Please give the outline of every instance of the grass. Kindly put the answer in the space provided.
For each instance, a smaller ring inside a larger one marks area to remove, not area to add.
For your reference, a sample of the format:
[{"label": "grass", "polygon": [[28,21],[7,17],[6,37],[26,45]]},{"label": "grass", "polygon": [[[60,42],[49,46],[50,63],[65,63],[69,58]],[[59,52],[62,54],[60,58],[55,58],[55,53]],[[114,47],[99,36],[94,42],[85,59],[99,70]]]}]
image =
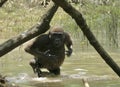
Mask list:
[{"label": "grass", "polygon": [[[42,15],[49,9],[50,5],[46,8],[41,7],[39,4],[35,6],[34,5],[30,7],[27,1],[22,0],[20,1],[10,1],[4,5],[4,7],[0,9],[0,39],[7,39],[11,37],[15,36],[24,31],[30,28],[34,25],[40,21]],[[108,29],[108,25],[113,22],[111,22],[112,20],[110,17],[111,14],[108,14],[109,12],[116,13],[116,14],[119,19],[119,14],[120,14],[118,6],[105,5],[106,6],[102,5],[104,6],[99,5],[97,6],[93,4],[86,1],[85,0],[85,4],[82,8],[81,6],[72,4],[72,5],[82,13],[84,18],[85,18],[87,23],[91,30],[99,41],[100,41],[100,43],[106,46],[108,46],[108,38],[109,39],[107,35]],[[88,43],[85,37],[73,19],[60,8],[59,8],[55,15],[54,16],[52,20],[50,25],[52,26],[56,25],[60,25],[64,27],[65,31],[69,32],[73,38],[80,38],[81,43],[87,44]],[[119,22],[117,25],[118,29],[117,28],[118,33],[120,32],[119,26]],[[118,39],[120,37],[119,34],[118,35]],[[17,3],[19,2],[20,4],[18,5]],[[109,42],[109,43],[113,43],[112,42],[113,41]],[[119,3],[115,4],[117,5]],[[115,44],[111,44],[113,45]],[[118,42],[119,44],[119,41]]]}]

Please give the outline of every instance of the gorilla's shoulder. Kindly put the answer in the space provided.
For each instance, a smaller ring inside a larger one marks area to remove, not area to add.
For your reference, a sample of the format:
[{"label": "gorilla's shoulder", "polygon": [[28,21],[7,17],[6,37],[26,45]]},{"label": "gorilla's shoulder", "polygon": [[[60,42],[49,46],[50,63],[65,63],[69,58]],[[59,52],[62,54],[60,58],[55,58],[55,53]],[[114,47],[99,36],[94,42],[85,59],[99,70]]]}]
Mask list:
[{"label": "gorilla's shoulder", "polygon": [[49,35],[47,34],[42,34],[38,36],[37,39],[43,41],[49,41]]}]

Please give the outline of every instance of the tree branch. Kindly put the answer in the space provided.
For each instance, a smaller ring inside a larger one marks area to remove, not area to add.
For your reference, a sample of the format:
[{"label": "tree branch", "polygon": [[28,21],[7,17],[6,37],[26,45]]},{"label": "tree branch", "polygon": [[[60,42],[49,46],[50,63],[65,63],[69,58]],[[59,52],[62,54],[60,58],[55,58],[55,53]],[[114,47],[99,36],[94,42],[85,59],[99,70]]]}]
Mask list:
[{"label": "tree branch", "polygon": [[15,37],[10,39],[2,44],[0,46],[0,57],[4,55],[18,46],[31,39],[38,35],[47,31],[50,27],[49,23],[50,23],[51,20],[58,8],[58,6],[57,5],[53,5],[48,11],[46,14],[44,14],[40,22],[38,23],[40,24],[37,24],[30,29]]},{"label": "tree branch", "polygon": [[63,8],[63,10],[69,14],[73,19],[74,17],[74,19],[83,32],[86,36],[90,43],[96,50],[101,56],[109,66],[113,69],[116,74],[120,77],[120,68],[114,61],[110,56],[99,43],[96,39],[92,32],[90,30],[87,24],[86,23],[85,19],[83,18],[82,14],[73,7],[65,0],[51,0]]}]

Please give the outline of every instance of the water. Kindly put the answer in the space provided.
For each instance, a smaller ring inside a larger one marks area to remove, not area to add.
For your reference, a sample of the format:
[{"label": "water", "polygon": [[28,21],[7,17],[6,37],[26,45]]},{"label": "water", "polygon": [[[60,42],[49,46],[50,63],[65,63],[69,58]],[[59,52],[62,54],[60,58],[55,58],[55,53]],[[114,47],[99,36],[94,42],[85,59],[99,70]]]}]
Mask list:
[{"label": "water", "polygon": [[[7,76],[6,79],[11,83],[19,85],[21,87],[84,87],[83,80],[83,79],[87,81],[89,83],[90,87],[120,87],[120,80],[119,78],[112,70],[102,59],[94,50],[92,51],[81,51],[79,52],[75,50],[75,51],[71,57],[69,58],[66,57],[65,61],[61,68],[61,76],[47,75],[47,73],[45,77],[37,78],[37,75],[34,74],[30,66],[29,67],[29,62],[32,57],[32,56],[24,52],[22,49],[20,50],[17,48],[8,54],[4,56],[0,59],[0,73]],[[114,60],[118,63],[116,64],[120,65],[120,58],[119,60],[120,55],[119,52],[110,52],[110,54]],[[45,68],[44,71],[46,71]]]}]

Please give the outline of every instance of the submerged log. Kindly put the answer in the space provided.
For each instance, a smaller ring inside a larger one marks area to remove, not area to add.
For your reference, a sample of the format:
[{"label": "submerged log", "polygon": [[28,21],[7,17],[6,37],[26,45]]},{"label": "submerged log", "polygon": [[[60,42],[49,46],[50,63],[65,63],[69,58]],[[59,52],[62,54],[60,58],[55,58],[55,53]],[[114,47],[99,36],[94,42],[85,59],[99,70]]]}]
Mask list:
[{"label": "submerged log", "polygon": [[96,50],[104,60],[113,70],[120,78],[120,68],[110,56],[104,49],[97,40],[93,34],[90,30],[90,29],[87,24],[81,13],[77,10],[65,0],[51,0],[54,2],[59,5],[59,6],[63,8],[63,10],[67,13],[73,18],[74,18],[74,19],[79,27],[80,27],[84,34],[86,36],[90,43]]},{"label": "submerged log", "polygon": [[30,29],[17,36],[10,39],[0,45],[0,57],[4,55],[12,50],[18,46],[31,39],[47,31],[50,27],[50,25],[49,24],[51,20],[58,8],[58,6],[54,4],[47,12],[48,13],[44,14],[40,22],[34,26]]}]

